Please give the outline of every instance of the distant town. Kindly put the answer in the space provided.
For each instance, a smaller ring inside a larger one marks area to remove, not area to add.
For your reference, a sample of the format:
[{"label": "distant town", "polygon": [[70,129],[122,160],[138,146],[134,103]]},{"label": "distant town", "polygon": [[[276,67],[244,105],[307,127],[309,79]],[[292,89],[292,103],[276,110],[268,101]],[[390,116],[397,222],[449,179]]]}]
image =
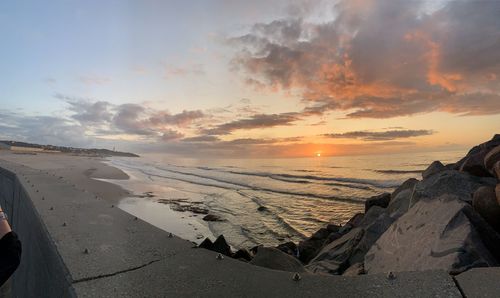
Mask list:
[{"label": "distant town", "polygon": [[57,152],[68,153],[77,155],[94,156],[111,156],[134,157],[139,157],[139,155],[133,153],[116,151],[114,150],[93,148],[89,149],[50,145],[43,145],[23,142],[13,141],[8,141],[0,140],[0,150],[9,150],[17,152],[34,153],[40,152],[41,153],[51,153]]}]

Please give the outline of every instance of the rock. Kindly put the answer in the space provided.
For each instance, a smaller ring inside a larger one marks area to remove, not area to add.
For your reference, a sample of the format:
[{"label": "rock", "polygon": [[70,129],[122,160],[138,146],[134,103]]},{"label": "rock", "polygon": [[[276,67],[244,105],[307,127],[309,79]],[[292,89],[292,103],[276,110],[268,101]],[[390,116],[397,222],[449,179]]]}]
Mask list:
[{"label": "rock", "polygon": [[391,194],[389,193],[384,193],[379,195],[378,195],[370,197],[371,198],[366,199],[365,204],[365,213],[373,206],[378,206],[383,208],[387,207],[389,203],[391,198]]},{"label": "rock", "polygon": [[493,167],[493,170],[492,170],[497,179],[500,180],[500,161],[498,161],[498,163],[497,161]]},{"label": "rock", "polygon": [[364,231],[362,228],[354,228],[348,233],[340,238],[325,246],[319,253],[306,267],[310,271],[314,273],[340,274],[346,270],[349,266],[349,259],[355,247],[363,237]]},{"label": "rock", "polygon": [[354,228],[358,227],[362,220],[364,216],[364,213],[357,213],[343,226],[339,229],[339,233],[344,234],[348,233],[352,228]]},{"label": "rock", "polygon": [[331,232],[326,228],[321,228],[313,234],[312,235],[310,238],[312,240],[323,240],[323,241],[328,237]]},{"label": "rock", "polygon": [[231,256],[232,252],[230,247],[227,243],[223,235],[220,235],[213,244],[212,249],[213,251],[218,252],[227,256]]},{"label": "rock", "polygon": [[251,261],[252,259],[252,257],[249,251],[245,249],[239,249],[232,257],[236,259],[244,260],[247,261]]},{"label": "rock", "polygon": [[261,212],[269,210],[268,209],[268,208],[264,206],[260,206],[256,209]]},{"label": "rock", "polygon": [[500,205],[500,184],[497,184],[495,188],[496,197],[497,199],[497,201]]},{"label": "rock", "polygon": [[290,242],[283,243],[275,247],[283,252],[296,257],[298,254],[298,248],[296,244],[290,241]]},{"label": "rock", "polygon": [[403,215],[403,214],[407,212],[410,207],[414,193],[414,187],[408,188],[399,191],[395,197],[392,197],[388,207],[386,208],[387,212],[392,218],[396,219]]},{"label": "rock", "polygon": [[367,253],[373,245],[386,231],[396,219],[391,218],[387,212],[383,208],[379,207],[373,207],[365,216],[364,221],[360,224],[364,231],[363,235],[358,244],[354,248],[349,259],[349,263],[354,264],[352,263],[364,262],[364,258]]},{"label": "rock", "polygon": [[405,190],[410,189],[412,190],[419,181],[420,180],[418,180],[414,178],[410,178],[401,184],[391,195],[391,200],[395,198],[399,193]]},{"label": "rock", "polygon": [[331,223],[327,225],[326,229],[330,231],[331,232],[338,232],[341,227],[342,226],[332,223]]},{"label": "rock", "polygon": [[207,249],[212,250],[213,246],[213,242],[208,238],[207,238],[197,247],[202,248],[203,248]]},{"label": "rock", "polygon": [[342,275],[345,276],[355,276],[365,274],[364,265],[363,263],[356,263],[352,265],[347,269],[346,269]]},{"label": "rock", "polygon": [[313,258],[315,257],[318,252],[323,246],[325,242],[326,239],[313,239],[309,238],[307,239],[299,242],[298,247],[298,254],[299,260],[306,264],[307,263]]},{"label": "rock", "polygon": [[474,194],[473,199],[472,205],[474,210],[482,216],[496,231],[500,231],[500,206],[495,192],[495,188],[488,186],[483,186],[478,188]]},{"label": "rock", "polygon": [[458,197],[450,195],[444,195],[438,198],[421,199],[406,213],[394,222],[390,227],[375,243],[366,255],[364,261],[365,269],[368,274],[406,271],[445,270],[451,273],[458,273],[473,267],[486,266],[494,266],[498,263],[483,243],[466,213],[472,211],[472,207]]},{"label": "rock", "polygon": [[304,272],[305,270],[303,266],[300,261],[293,257],[275,248],[265,247],[260,247],[257,253],[254,257],[250,262],[251,264],[276,270],[286,271],[293,272]]},{"label": "rock", "polygon": [[205,221],[223,221],[223,219],[217,215],[213,214],[209,214],[203,217],[204,222]]},{"label": "rock", "polygon": [[256,254],[257,254],[259,248],[264,247],[262,246],[264,245],[260,244],[256,246],[255,246],[250,249],[251,254],[255,255]]},{"label": "rock", "polygon": [[481,240],[489,251],[492,253],[496,260],[500,262],[500,234],[496,231],[486,222],[482,216],[481,216],[471,208],[465,208],[463,211],[474,227],[474,228],[480,236]]},{"label": "rock", "polygon": [[494,167],[495,163],[500,162],[500,145],[494,148],[487,153],[484,158],[484,165],[485,167],[489,172],[493,174],[493,165]]},{"label": "rock", "polygon": [[457,196],[464,201],[472,204],[472,194],[481,186],[492,186],[496,184],[496,179],[492,178],[484,178],[478,177],[465,173],[452,170],[445,170],[423,180],[416,184],[414,193],[411,199],[411,205],[412,205],[422,198],[435,198],[445,194],[448,194]]},{"label": "rock", "polygon": [[491,140],[474,147],[469,151],[467,155],[458,162],[457,163],[458,168],[460,171],[467,172],[473,175],[483,177],[487,177],[491,175],[484,166],[484,159],[487,154],[495,147],[500,145],[500,135],[496,134]]},{"label": "rock", "polygon": [[446,169],[446,167],[439,161],[433,161],[428,167],[422,174],[423,179],[425,179],[429,177]]}]

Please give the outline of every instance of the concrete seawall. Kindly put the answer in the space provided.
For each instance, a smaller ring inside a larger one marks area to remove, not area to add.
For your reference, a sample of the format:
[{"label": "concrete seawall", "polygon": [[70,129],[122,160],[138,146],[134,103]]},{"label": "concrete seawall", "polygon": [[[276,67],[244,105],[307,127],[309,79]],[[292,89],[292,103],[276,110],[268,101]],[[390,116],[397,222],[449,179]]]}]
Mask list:
[{"label": "concrete seawall", "polygon": [[217,260],[214,253],[208,250],[193,248],[193,244],[157,228],[115,207],[108,202],[84,190],[79,189],[61,177],[21,165],[0,160],[0,203],[9,216],[13,228],[18,234],[23,244],[22,262],[12,279],[12,292],[15,297],[157,297],[161,296],[248,297],[332,297],[462,297],[453,279],[445,272],[439,271],[398,273],[395,279],[389,279],[384,275],[367,275],[355,277],[327,276],[304,274],[301,281],[292,281],[292,273],[272,270],[255,266],[229,258]]}]

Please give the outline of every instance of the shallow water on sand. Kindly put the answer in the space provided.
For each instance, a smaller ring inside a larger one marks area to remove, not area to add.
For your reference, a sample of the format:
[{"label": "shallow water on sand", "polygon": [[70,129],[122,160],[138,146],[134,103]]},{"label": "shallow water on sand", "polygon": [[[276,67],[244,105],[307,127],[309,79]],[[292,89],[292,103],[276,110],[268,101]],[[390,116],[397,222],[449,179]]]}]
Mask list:
[{"label": "shallow water on sand", "polygon": [[[343,224],[355,214],[364,210],[364,199],[383,192],[390,192],[405,180],[411,178],[420,178],[421,173],[433,160],[441,160],[444,164],[458,161],[464,152],[453,152],[419,153],[346,157],[328,157],[285,159],[220,159],[214,160],[171,158],[155,155],[138,158],[109,158],[110,164],[127,172],[132,179],[120,181],[111,181],[135,193],[145,195],[123,199],[119,207],[157,226],[191,241],[198,241],[207,236],[213,237],[222,234],[233,247],[250,247],[258,244],[273,245],[287,241],[299,241],[329,222]],[[208,222],[201,220],[207,211],[218,216],[224,221]]]}]

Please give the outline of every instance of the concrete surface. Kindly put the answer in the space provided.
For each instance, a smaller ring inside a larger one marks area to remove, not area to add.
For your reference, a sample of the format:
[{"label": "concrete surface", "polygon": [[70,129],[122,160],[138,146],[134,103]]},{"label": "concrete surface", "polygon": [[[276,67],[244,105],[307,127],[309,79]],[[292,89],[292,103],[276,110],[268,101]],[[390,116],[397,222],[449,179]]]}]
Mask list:
[{"label": "concrete surface", "polygon": [[0,160],[0,202],[10,217],[13,228],[18,233],[23,244],[23,254],[21,264],[13,277],[12,294],[16,297],[166,297],[202,296],[237,297],[409,297],[462,297],[453,280],[447,273],[441,271],[397,273],[396,279],[389,279],[384,275],[368,275],[355,277],[327,276],[303,274],[302,281],[292,281],[292,273],[272,270],[252,265],[228,258],[217,260],[213,252],[193,247],[192,243],[176,237],[169,237],[168,233],[153,226],[113,206],[108,202],[74,186],[71,182],[43,171]]},{"label": "concrete surface", "polygon": [[487,268],[474,268],[455,277],[455,279],[458,285],[465,297],[470,298],[480,297],[487,298],[496,298],[500,297],[500,267],[491,267]]}]

